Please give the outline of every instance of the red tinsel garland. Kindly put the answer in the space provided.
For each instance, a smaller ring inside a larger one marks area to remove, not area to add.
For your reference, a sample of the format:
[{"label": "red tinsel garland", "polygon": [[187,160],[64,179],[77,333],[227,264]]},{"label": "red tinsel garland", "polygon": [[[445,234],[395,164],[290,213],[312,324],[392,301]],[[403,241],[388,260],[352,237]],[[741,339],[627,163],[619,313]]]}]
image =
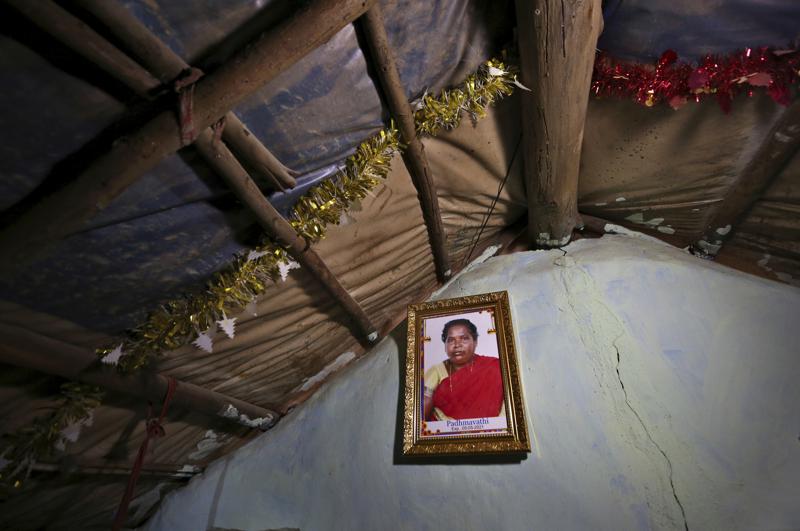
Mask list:
[{"label": "red tinsel garland", "polygon": [[594,95],[631,98],[643,105],[652,106],[657,103],[666,102],[676,110],[691,99],[698,101],[702,98],[713,94],[724,112],[730,112],[733,97],[742,92],[752,95],[753,87],[764,87],[772,98],[779,104],[788,105],[791,99],[790,86],[800,81],[800,50],[776,50],[765,47],[757,49],[748,48],[725,57],[706,55],[697,66],[684,62],[678,62],[677,52],[666,50],[655,65],[630,64],[613,62],[604,52],[598,52],[594,67],[591,89]]}]

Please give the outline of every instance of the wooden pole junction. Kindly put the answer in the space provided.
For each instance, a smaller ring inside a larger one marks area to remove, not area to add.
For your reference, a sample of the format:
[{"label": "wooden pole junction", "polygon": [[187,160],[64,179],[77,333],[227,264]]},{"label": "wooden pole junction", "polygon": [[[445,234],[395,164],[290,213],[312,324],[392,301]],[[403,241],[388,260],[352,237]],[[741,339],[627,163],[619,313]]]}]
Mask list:
[{"label": "wooden pole junction", "polygon": [[372,343],[378,339],[377,328],[372,324],[366,313],[357,301],[348,293],[322,259],[280,214],[264,196],[256,184],[223,143],[213,142],[211,132],[206,130],[196,144],[216,155],[210,159],[213,167],[224,179],[236,195],[256,217],[262,228],[276,241],[285,246],[292,257],[304,268],[312,274],[341,306],[357,326],[360,336]]},{"label": "wooden pole junction", "polygon": [[[171,84],[190,66],[157,37],[126,9],[115,0],[73,0],[74,4],[84,9],[104,25],[147,70],[164,84]],[[272,183],[275,188],[281,190],[296,186],[296,172],[287,168],[252,134],[232,111],[225,115],[226,122],[223,132],[223,138],[240,160],[261,177]]]},{"label": "wooden pole junction", "polygon": [[[145,172],[182,147],[180,127],[172,110],[165,110],[128,136],[114,143],[106,154],[97,159],[58,192],[44,199],[24,214],[12,225],[0,233],[0,246],[4,267],[19,267],[39,256],[43,246],[81,229],[87,221],[105,208]],[[241,50],[217,70],[196,82],[194,92],[194,123],[196,130],[201,131],[215,123],[231,109],[305,55],[318,47],[366,11],[374,0],[314,0],[303,4],[295,12]]]}]

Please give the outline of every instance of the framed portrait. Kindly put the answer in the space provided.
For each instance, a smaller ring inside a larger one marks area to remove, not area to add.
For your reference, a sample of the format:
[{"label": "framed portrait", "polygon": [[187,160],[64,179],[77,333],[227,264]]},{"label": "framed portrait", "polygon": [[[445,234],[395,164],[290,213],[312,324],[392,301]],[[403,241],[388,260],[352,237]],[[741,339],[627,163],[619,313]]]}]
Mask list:
[{"label": "framed portrait", "polygon": [[530,448],[508,294],[503,291],[423,303],[409,306],[404,404],[404,435],[403,454],[408,455],[439,455],[530,452]]}]

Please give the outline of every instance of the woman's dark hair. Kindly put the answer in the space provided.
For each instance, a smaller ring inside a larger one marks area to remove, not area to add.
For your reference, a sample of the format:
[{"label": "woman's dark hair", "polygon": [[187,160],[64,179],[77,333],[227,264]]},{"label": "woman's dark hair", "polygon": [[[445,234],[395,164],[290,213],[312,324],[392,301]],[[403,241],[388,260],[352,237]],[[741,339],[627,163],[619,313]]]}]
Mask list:
[{"label": "woman's dark hair", "polygon": [[477,341],[478,335],[477,327],[469,320],[464,318],[452,320],[445,324],[442,333],[442,341],[446,343],[448,332],[451,327],[461,325],[466,327],[470,334],[473,338],[473,340]]}]

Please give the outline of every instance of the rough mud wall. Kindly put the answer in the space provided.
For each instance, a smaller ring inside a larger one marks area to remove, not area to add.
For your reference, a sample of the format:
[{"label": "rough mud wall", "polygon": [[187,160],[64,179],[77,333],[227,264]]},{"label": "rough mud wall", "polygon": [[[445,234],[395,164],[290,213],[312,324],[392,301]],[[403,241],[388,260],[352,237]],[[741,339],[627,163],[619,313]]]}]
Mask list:
[{"label": "rough mud wall", "polygon": [[277,528],[324,529],[443,529],[794,529],[800,527],[800,510],[795,502],[800,494],[800,426],[796,405],[800,402],[797,313],[800,308],[800,290],[758,279],[695,258],[647,238],[623,235],[578,241],[561,251],[523,253],[494,258],[462,275],[438,296],[447,297],[504,289],[510,291],[534,453],[518,464],[410,465],[397,458],[399,380],[405,349],[403,326],[260,439],[208,468],[206,473],[169,497],[146,529],[194,530],[214,527],[256,530]]}]

